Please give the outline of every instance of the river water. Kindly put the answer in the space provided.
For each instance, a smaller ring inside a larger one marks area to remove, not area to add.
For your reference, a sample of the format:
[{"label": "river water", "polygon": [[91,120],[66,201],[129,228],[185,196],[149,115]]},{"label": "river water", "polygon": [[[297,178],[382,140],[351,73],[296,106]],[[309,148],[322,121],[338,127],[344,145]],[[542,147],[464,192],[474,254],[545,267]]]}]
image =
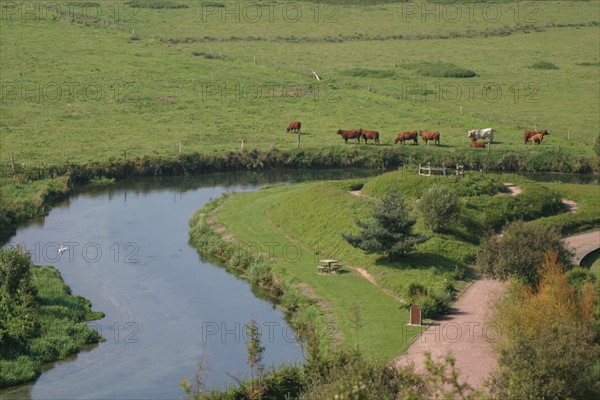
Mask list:
[{"label": "river water", "polygon": [[[6,247],[20,242],[31,255],[35,263],[56,266],[75,295],[81,295],[92,301],[93,309],[104,311],[105,318],[88,324],[99,331],[107,340],[66,360],[47,366],[42,376],[33,383],[0,392],[0,398],[63,399],[176,399],[185,394],[178,384],[182,378],[191,378],[203,353],[212,370],[207,378],[210,387],[221,387],[249,374],[246,357],[244,324],[254,318],[261,326],[266,365],[302,361],[302,352],[282,312],[268,300],[253,292],[249,283],[202,259],[188,243],[188,220],[204,203],[226,191],[249,191],[268,183],[355,177],[373,172],[304,171],[300,172],[212,174],[203,176],[139,180],[101,188],[88,188],[52,208],[49,215],[19,228]],[[70,248],[61,255],[56,249],[64,243]]]}]

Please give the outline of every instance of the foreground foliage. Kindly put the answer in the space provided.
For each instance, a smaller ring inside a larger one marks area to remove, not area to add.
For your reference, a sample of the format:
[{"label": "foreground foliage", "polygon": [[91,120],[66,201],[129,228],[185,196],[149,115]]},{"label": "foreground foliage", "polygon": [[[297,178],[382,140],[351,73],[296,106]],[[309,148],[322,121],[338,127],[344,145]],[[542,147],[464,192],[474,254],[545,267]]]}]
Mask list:
[{"label": "foreground foliage", "polygon": [[396,368],[388,363],[364,359],[359,351],[337,353],[316,363],[308,361],[303,365],[283,365],[270,371],[259,379],[253,379],[242,381],[223,390],[204,391],[197,388],[203,388],[202,381],[196,381],[193,385],[186,381],[181,384],[188,395],[187,400],[242,400],[251,399],[272,400],[293,399],[304,400],[339,399],[372,400],[398,399],[413,400],[446,399],[485,399],[486,395],[461,382],[459,375],[455,368],[454,360],[450,355],[442,360],[434,360],[426,353],[426,373],[418,374],[411,367]]},{"label": "foreground foliage", "polygon": [[498,345],[500,367],[495,376],[495,389],[499,399],[522,399],[526,398],[547,399],[591,399],[600,396],[600,376],[598,372],[598,359],[600,352],[598,341],[598,329],[594,327],[594,306],[598,301],[598,286],[590,280],[576,286],[569,285],[569,279],[559,261],[558,253],[554,251],[546,256],[543,265],[539,268],[540,284],[531,286],[512,279],[506,297],[497,305],[494,319],[501,333]]},{"label": "foreground foliage", "polygon": [[103,317],[103,313],[91,311],[91,303],[82,297],[71,295],[69,287],[65,285],[57,270],[49,266],[41,267],[32,265],[28,255],[22,253],[16,249],[11,250],[0,250],[0,388],[15,385],[35,379],[40,373],[41,364],[58,360],[78,351],[82,346],[99,342],[101,338],[97,331],[86,326],[83,322]]}]

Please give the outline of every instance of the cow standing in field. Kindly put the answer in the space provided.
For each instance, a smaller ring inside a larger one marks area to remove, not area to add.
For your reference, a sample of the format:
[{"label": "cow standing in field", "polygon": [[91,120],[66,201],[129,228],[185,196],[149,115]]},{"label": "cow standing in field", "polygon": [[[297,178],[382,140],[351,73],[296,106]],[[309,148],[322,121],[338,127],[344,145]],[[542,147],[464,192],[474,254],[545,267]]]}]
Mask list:
[{"label": "cow standing in field", "polygon": [[347,144],[349,139],[356,139],[359,144],[360,140],[360,139],[362,135],[360,130],[341,130],[341,129],[337,131],[337,135],[341,135],[344,140],[345,144]]},{"label": "cow standing in field", "polygon": [[428,146],[429,142],[429,141],[433,140],[437,145],[440,145],[440,133],[437,131],[431,132],[423,131],[419,131],[419,136],[421,136]]},{"label": "cow standing in field", "polygon": [[541,145],[542,144],[543,136],[545,136],[540,133],[537,134],[532,136],[527,140],[533,143],[534,146],[536,143]]},{"label": "cow standing in field", "polygon": [[479,142],[475,139],[471,138],[470,145],[471,148],[484,148],[486,147],[486,143],[484,142]]},{"label": "cow standing in field", "polygon": [[394,145],[400,142],[405,145],[405,141],[409,140],[413,140],[414,144],[418,144],[418,134],[417,130],[412,132],[404,132],[398,133],[397,137],[394,141]]},{"label": "cow standing in field", "polygon": [[490,143],[492,143],[494,138],[494,132],[493,128],[487,128],[485,129],[479,129],[468,131],[468,135],[467,136],[471,139],[476,139],[474,140],[483,139],[489,139]]},{"label": "cow standing in field", "polygon": [[292,132],[295,133],[300,133],[301,126],[301,122],[296,120],[294,120],[290,122],[286,131],[288,133]]},{"label": "cow standing in field", "polygon": [[359,129],[362,138],[367,144],[368,140],[368,139],[372,139],[376,144],[379,144],[379,132],[377,131],[365,130],[361,129]]},{"label": "cow standing in field", "polygon": [[542,137],[551,134],[546,130],[541,131],[529,130],[525,130],[524,135],[524,144],[527,144],[527,142],[531,141],[530,138],[537,135],[541,135]]}]

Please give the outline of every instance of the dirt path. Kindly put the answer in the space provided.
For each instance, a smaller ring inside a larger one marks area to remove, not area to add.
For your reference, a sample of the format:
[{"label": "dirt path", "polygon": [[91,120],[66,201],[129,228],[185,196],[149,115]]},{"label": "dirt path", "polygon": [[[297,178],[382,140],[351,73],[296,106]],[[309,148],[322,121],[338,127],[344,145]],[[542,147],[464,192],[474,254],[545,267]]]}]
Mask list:
[{"label": "dirt path", "polygon": [[408,365],[413,362],[418,372],[425,371],[424,360],[424,352],[430,352],[434,360],[442,360],[449,352],[455,357],[457,370],[460,372],[461,382],[465,382],[474,388],[480,388],[483,381],[497,367],[497,360],[492,348],[493,343],[498,339],[498,333],[494,326],[489,323],[488,312],[490,303],[500,298],[505,289],[505,285],[499,281],[487,279],[479,279],[474,282],[460,297],[453,307],[451,313],[430,325],[411,345],[405,352],[394,360],[394,364],[398,366]]},{"label": "dirt path", "polygon": [[362,190],[356,190],[354,191],[350,191],[350,195],[351,194],[358,197],[362,197],[363,195],[363,194]]},{"label": "dirt path", "polygon": [[[506,188],[510,191],[510,195],[515,196],[516,196],[522,193],[522,188],[521,188],[513,183],[503,183]],[[503,194],[506,195],[508,194]]]},{"label": "dirt path", "polygon": [[574,201],[563,198],[561,200],[566,211],[569,212],[573,213],[577,211],[578,209],[578,204],[575,202]]}]

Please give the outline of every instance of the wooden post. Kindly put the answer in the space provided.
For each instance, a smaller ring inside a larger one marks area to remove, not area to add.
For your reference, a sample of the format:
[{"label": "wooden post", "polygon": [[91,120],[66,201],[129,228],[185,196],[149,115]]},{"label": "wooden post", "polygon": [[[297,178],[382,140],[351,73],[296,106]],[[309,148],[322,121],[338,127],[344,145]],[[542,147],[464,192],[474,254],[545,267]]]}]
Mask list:
[{"label": "wooden post", "polygon": [[127,151],[125,148],[124,153],[124,158],[127,159]]},{"label": "wooden post", "polygon": [[300,146],[300,130],[298,130],[297,137],[297,148],[301,147]]},{"label": "wooden post", "polygon": [[514,126],[514,119],[515,121],[514,116],[512,116],[512,124],[511,124],[513,128]]},{"label": "wooden post", "polygon": [[254,55],[253,60],[253,64],[256,64],[256,58]]},{"label": "wooden post", "polygon": [[15,172],[15,165],[14,156],[11,155],[11,160],[12,170],[14,174]]},{"label": "wooden post", "polygon": [[413,304],[410,308],[410,325],[422,325],[422,311],[421,307],[418,306]]},{"label": "wooden post", "polygon": [[245,148],[244,147],[244,141],[242,138],[241,145],[241,149]]},{"label": "wooden post", "polygon": [[180,140],[179,143],[179,153],[182,153],[182,144]]},{"label": "wooden post", "polygon": [[463,108],[464,107],[460,106],[460,115],[463,115]]},{"label": "wooden post", "polygon": [[571,139],[570,133],[570,129],[568,129],[568,138],[569,142]]}]

